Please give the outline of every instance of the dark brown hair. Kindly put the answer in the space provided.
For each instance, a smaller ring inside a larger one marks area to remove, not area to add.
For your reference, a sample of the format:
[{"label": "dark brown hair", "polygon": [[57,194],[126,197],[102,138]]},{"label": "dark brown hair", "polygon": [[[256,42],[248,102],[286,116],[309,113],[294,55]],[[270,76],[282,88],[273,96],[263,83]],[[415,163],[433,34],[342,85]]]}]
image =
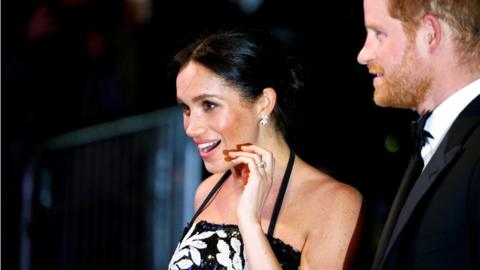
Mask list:
[{"label": "dark brown hair", "polygon": [[295,103],[297,94],[305,86],[300,78],[302,69],[297,60],[290,56],[285,46],[271,34],[260,30],[228,30],[208,34],[203,36],[184,48],[174,57],[173,66],[173,73],[177,74],[182,67],[186,66],[189,62],[194,61],[209,69],[237,89],[245,100],[251,102],[255,100],[263,93],[263,89],[270,87],[276,91],[277,101],[272,114],[272,120],[285,137],[287,128],[291,122],[290,117],[296,108]]}]

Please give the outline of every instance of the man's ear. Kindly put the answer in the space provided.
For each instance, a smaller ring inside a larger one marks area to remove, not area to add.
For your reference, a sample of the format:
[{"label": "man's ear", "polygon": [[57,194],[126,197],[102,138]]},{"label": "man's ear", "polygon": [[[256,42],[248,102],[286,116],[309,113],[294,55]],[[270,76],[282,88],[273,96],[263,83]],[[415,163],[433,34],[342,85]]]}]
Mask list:
[{"label": "man's ear", "polygon": [[273,88],[269,87],[263,89],[263,94],[259,96],[256,102],[257,106],[257,113],[260,115],[270,115],[274,108],[276,103],[276,96],[277,98],[276,92]]},{"label": "man's ear", "polygon": [[430,53],[435,51],[441,43],[443,35],[441,23],[439,18],[435,16],[430,14],[426,14],[423,18],[421,24],[421,30],[420,34],[421,34],[420,38],[427,44],[428,50]]}]

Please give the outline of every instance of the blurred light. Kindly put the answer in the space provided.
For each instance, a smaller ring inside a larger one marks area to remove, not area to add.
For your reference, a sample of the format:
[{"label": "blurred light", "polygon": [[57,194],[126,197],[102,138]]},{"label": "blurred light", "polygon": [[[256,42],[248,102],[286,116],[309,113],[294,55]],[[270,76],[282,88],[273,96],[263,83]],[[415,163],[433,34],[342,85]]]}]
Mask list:
[{"label": "blurred light", "polygon": [[232,2],[237,2],[240,9],[243,13],[249,15],[253,14],[259,9],[263,2],[263,0],[232,0]]},{"label": "blurred light", "polygon": [[126,0],[125,12],[127,12],[127,16],[130,22],[134,24],[135,25],[140,25],[147,22],[151,20],[152,14],[152,4],[151,0]]},{"label": "blurred light", "polygon": [[400,145],[398,139],[393,135],[391,134],[386,136],[384,144],[385,148],[388,151],[386,152],[394,153],[398,152],[400,148]]},{"label": "blurred light", "polygon": [[53,206],[52,191],[52,177],[50,171],[46,170],[42,171],[40,182],[41,180],[39,198],[39,202],[42,206],[46,208],[50,208]]}]

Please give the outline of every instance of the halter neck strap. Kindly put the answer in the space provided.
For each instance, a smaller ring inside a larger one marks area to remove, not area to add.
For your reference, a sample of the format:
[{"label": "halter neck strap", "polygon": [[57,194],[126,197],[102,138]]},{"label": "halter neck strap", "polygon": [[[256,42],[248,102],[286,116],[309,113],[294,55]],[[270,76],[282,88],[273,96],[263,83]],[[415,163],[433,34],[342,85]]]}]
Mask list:
[{"label": "halter neck strap", "polygon": [[274,232],[276,224],[281,208],[283,201],[284,196],[286,192],[292,169],[294,164],[295,156],[294,152],[291,146],[289,146],[290,150],[290,153],[288,162],[281,185],[280,189],[278,193],[274,208],[270,222],[268,230],[268,235],[272,237],[273,237]]},{"label": "halter neck strap", "polygon": [[[275,228],[281,208],[288,184],[293,167],[295,158],[294,152],[291,146],[289,146],[290,150],[289,158],[288,162],[282,181],[277,197],[272,214],[267,234],[272,237],[274,233]],[[229,169],[216,183],[192,218],[189,224],[192,224],[199,215],[204,209],[226,180],[231,175],[231,171]]]},{"label": "halter neck strap", "polygon": [[192,218],[190,222],[191,225],[198,216],[204,209],[211,199],[217,192],[229,176],[230,176],[231,172],[229,169],[228,172],[227,170],[221,178],[220,178],[204,200],[201,205]]}]

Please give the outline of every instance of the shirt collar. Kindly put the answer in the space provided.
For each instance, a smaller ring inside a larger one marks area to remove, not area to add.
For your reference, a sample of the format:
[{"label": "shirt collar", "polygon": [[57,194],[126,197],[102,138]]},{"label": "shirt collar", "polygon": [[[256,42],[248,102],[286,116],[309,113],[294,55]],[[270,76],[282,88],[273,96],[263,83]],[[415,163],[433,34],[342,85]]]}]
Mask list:
[{"label": "shirt collar", "polygon": [[428,138],[428,143],[434,144],[434,148],[441,141],[450,127],[461,112],[470,102],[480,94],[480,77],[456,92],[444,101],[433,111],[431,116],[428,119],[425,126],[425,130],[429,132],[434,138]]}]

